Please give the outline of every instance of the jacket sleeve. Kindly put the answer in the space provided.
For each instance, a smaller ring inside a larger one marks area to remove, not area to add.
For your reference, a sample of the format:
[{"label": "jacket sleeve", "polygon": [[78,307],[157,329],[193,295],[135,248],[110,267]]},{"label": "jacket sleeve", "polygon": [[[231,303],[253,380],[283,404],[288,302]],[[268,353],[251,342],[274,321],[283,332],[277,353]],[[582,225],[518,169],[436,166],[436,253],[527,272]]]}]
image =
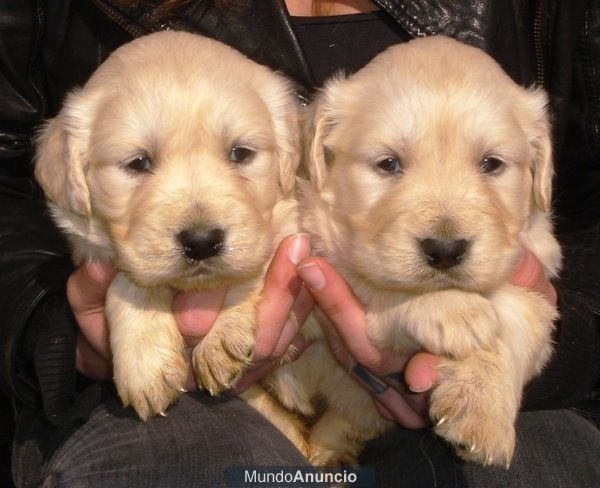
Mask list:
[{"label": "jacket sleeve", "polygon": [[76,325],[66,301],[65,292],[66,280],[73,268],[66,243],[47,214],[41,192],[31,177],[33,136],[35,129],[45,116],[46,104],[40,58],[43,23],[39,10],[40,3],[33,0],[10,0],[2,3],[0,14],[0,118],[0,387],[18,403],[41,406],[49,419],[59,419],[75,394],[75,345]]}]

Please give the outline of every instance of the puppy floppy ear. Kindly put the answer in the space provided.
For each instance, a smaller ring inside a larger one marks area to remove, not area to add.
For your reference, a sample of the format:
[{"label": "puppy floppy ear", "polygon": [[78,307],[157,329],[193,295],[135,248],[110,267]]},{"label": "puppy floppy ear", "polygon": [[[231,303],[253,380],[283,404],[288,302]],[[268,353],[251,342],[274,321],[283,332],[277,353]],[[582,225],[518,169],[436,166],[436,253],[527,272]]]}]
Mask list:
[{"label": "puppy floppy ear", "polygon": [[304,130],[305,138],[308,142],[308,149],[305,155],[306,162],[305,163],[307,171],[311,181],[318,191],[323,188],[327,176],[329,160],[331,156],[327,149],[325,140],[330,133],[335,123],[335,112],[334,108],[335,104],[336,94],[340,85],[344,81],[342,77],[334,77],[326,83],[323,89],[319,95],[311,104],[305,126]]},{"label": "puppy floppy ear", "polygon": [[548,101],[546,93],[540,89],[531,89],[527,91],[526,102],[530,118],[526,123],[525,129],[530,143],[534,149],[534,154],[531,168],[533,179],[532,191],[534,204],[543,212],[551,211],[553,169],[551,131],[548,113]]},{"label": "puppy floppy ear", "polygon": [[279,182],[283,195],[288,196],[292,194],[296,184],[296,175],[300,162],[300,136],[298,108],[293,87],[286,79],[279,75],[269,72],[269,82],[262,84],[262,98],[270,112],[276,140],[276,150],[279,166]]},{"label": "puppy floppy ear", "polygon": [[49,200],[66,210],[84,216],[90,216],[90,197],[85,175],[87,167],[87,151],[91,118],[90,112],[91,108],[90,104],[92,100],[81,92],[73,92],[68,95],[62,110],[55,118],[48,121],[37,136],[36,147],[35,177],[42,187]]}]

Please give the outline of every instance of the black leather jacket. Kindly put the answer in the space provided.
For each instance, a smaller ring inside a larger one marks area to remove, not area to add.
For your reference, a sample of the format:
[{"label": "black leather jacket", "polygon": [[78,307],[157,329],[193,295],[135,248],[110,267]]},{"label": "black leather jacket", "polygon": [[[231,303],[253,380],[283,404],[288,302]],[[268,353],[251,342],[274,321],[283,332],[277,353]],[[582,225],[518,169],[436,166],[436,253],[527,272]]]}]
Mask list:
[{"label": "black leather jacket", "polygon": [[[74,342],[76,326],[65,299],[65,282],[72,269],[66,244],[47,216],[39,190],[31,179],[32,136],[39,123],[56,113],[66,92],[85,81],[114,48],[134,37],[165,28],[194,31],[220,39],[262,63],[282,71],[298,83],[299,98],[308,99],[314,89],[312,76],[281,0],[253,0],[247,8],[218,9],[206,1],[192,1],[166,17],[159,17],[153,9],[136,4],[125,7],[114,0],[3,0],[0,15],[0,385],[16,404],[40,408],[54,424],[73,417],[73,408],[80,402],[82,385],[74,370]],[[523,85],[542,84],[551,94],[557,167],[557,224],[566,255],[565,271],[558,287],[562,319],[556,334],[556,355],[544,374],[528,388],[526,408],[550,408],[577,405],[590,393],[600,374],[600,329],[597,313],[600,308],[600,0],[374,0],[413,36],[444,34],[481,47],[495,57],[515,80]]]}]

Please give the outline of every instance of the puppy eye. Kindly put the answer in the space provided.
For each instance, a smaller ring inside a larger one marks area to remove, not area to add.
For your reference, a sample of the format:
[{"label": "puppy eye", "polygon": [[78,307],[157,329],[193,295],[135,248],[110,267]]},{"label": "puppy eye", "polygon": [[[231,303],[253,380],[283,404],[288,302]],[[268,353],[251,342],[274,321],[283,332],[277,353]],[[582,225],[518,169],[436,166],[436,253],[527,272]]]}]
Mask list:
[{"label": "puppy eye", "polygon": [[485,158],[479,163],[480,171],[484,174],[489,174],[497,172],[504,166],[504,162],[498,158],[490,156]]},{"label": "puppy eye", "polygon": [[397,173],[401,171],[402,167],[399,159],[394,157],[389,157],[382,160],[377,163],[377,167],[385,172],[390,173]]},{"label": "puppy eye", "polygon": [[249,148],[241,146],[234,146],[231,150],[229,157],[230,161],[238,163],[244,162],[248,162],[252,157],[255,153],[255,151]]},{"label": "puppy eye", "polygon": [[135,158],[130,161],[126,164],[127,169],[131,170],[135,172],[144,173],[148,172],[152,170],[152,162],[149,157],[145,156],[140,156]]}]

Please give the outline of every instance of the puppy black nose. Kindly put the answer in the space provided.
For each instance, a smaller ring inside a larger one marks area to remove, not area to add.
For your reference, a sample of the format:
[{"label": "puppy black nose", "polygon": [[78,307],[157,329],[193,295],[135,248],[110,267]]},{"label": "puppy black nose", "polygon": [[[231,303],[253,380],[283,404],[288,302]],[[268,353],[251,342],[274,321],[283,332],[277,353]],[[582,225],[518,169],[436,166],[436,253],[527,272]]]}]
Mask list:
[{"label": "puppy black nose", "polygon": [[181,232],[176,236],[181,245],[185,257],[195,261],[199,261],[217,255],[223,249],[225,234],[223,230],[219,229],[199,230],[201,229],[189,229]]},{"label": "puppy black nose", "polygon": [[444,240],[427,238],[419,241],[422,250],[426,256],[427,262],[431,267],[442,270],[449,269],[457,265],[461,262],[468,250],[469,246],[469,241],[465,239],[449,240]]}]

